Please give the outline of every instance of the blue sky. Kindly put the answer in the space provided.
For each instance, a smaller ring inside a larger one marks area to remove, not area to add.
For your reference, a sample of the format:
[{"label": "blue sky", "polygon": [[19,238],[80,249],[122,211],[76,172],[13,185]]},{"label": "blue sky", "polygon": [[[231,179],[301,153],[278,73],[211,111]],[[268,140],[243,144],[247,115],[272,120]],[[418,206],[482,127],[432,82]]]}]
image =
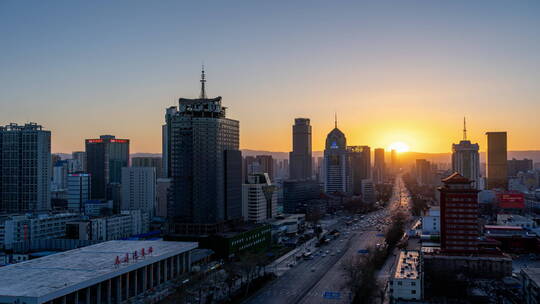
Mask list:
[{"label": "blue sky", "polygon": [[178,97],[195,97],[198,93],[201,62],[207,66],[209,96],[221,95],[231,117],[241,121],[241,147],[287,152],[291,144],[290,128],[295,116],[311,117],[314,127],[314,149],[322,149],[324,138],[333,126],[333,112],[338,113],[340,127],[348,137],[349,143],[385,147],[396,141],[404,141],[417,151],[445,152],[460,136],[462,116],[468,116],[471,138],[484,146],[486,131],[509,131],[509,145],[512,150],[540,149],[539,91],[540,67],[540,2],[532,1],[219,1],[0,1],[0,123],[35,121],[53,131],[53,152],[67,152],[83,148],[83,139],[106,133],[132,139],[132,152],[160,152],[160,127],[165,107],[176,104]]}]

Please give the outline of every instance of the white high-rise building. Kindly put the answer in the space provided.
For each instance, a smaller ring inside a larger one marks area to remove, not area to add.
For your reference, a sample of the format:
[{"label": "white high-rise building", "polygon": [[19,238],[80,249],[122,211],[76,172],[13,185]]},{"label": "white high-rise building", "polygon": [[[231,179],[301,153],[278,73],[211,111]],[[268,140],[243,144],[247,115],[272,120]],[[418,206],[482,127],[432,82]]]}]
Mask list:
[{"label": "white high-rise building", "polygon": [[259,223],[264,222],[275,217],[277,213],[277,187],[273,185],[267,173],[262,174],[252,174],[248,175],[246,184],[243,184],[242,199],[243,210],[242,213],[244,220],[251,222]]},{"label": "white high-rise building", "polygon": [[121,208],[123,210],[142,210],[146,212],[149,212],[153,215],[155,211],[156,191],[156,172],[154,167],[124,167],[122,170],[122,193],[121,197],[122,201]]},{"label": "white high-rise building", "polygon": [[91,191],[91,176],[88,174],[78,174],[69,174],[67,177],[67,190],[68,210],[75,212],[83,213],[85,209],[83,204],[90,199]]},{"label": "white high-rise building", "polygon": [[452,170],[469,179],[473,181],[474,187],[481,190],[480,175],[480,169],[479,144],[472,144],[468,139],[467,141],[465,120],[464,119],[463,140],[462,139],[459,144],[452,144]]}]

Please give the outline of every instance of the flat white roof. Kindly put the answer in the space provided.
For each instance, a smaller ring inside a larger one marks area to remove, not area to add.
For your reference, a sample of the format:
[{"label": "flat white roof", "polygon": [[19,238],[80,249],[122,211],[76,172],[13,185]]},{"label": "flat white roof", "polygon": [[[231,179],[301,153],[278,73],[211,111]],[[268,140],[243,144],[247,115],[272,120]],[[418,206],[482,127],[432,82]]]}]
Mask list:
[{"label": "flat white roof", "polygon": [[399,257],[399,258],[394,277],[396,279],[408,279],[415,280],[419,278],[420,265],[419,260],[419,251],[401,251]]},{"label": "flat white roof", "polygon": [[[79,289],[88,287],[124,273],[129,272],[160,260],[186,252],[198,247],[198,243],[194,242],[139,241],[110,241],[59,253],[3,267],[0,267],[0,299],[6,297],[38,297],[44,302],[72,292]],[[125,256],[129,252],[129,263],[114,264],[118,255],[122,261]],[[141,258],[141,248],[145,248],[146,256]],[[131,257],[136,250],[139,258],[135,260]],[[152,255],[148,255],[148,250],[151,246],[153,250]]]}]

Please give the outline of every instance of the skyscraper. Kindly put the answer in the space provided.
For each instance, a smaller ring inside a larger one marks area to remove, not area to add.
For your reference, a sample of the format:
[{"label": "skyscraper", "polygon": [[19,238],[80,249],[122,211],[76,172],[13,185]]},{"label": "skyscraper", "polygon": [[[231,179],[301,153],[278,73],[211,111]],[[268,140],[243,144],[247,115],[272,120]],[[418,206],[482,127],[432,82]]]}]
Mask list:
[{"label": "skyscraper", "polygon": [[431,163],[428,161],[424,159],[417,159],[415,168],[416,174],[416,179],[418,184],[422,186],[429,185],[432,183],[432,172]]},{"label": "skyscraper", "polygon": [[367,179],[371,179],[371,154],[369,146],[350,146],[347,148],[349,156],[349,163],[351,167],[352,189],[353,194],[358,195],[362,194],[362,181]]},{"label": "skyscraper", "polygon": [[345,135],[337,127],[337,118],[335,124],[335,128],[327,135],[324,153],[325,178],[324,187],[324,192],[329,193],[341,193],[343,194],[350,193],[352,189],[352,182],[348,154]]},{"label": "skyscraper", "polygon": [[397,151],[394,149],[392,149],[391,152],[391,169],[392,173],[394,173],[398,171],[399,169],[398,159],[397,155]]},{"label": "skyscraper", "polygon": [[478,144],[472,144],[467,138],[465,119],[464,120],[463,138],[459,144],[452,144],[452,168],[453,172],[457,172],[462,176],[467,178],[473,182],[472,185],[476,188],[478,188],[480,184],[480,169],[479,146]]},{"label": "skyscraper", "polygon": [[374,151],[374,170],[373,175],[374,181],[376,184],[380,184],[384,181],[385,171],[385,150],[382,148],[376,148]]},{"label": "skyscraper", "polygon": [[259,163],[261,174],[268,173],[270,180],[274,180],[273,160],[272,156],[270,155],[257,155],[255,160]]},{"label": "skyscraper", "polygon": [[87,168],[86,163],[86,153],[83,151],[74,151],[76,152],[72,152],[72,159],[77,161],[78,163],[78,167],[74,168],[73,167],[73,172],[86,172]]},{"label": "skyscraper", "polygon": [[445,252],[450,253],[474,253],[478,251],[478,240],[480,229],[478,215],[479,210],[478,197],[478,191],[471,185],[472,181],[456,172],[443,180],[444,185],[438,189],[440,192],[441,249]]},{"label": "skyscraper", "polygon": [[[103,135],[98,139],[86,139],[85,143],[87,160],[87,172],[91,175],[92,191],[92,199],[112,199],[107,195],[109,185],[121,185],[121,169],[129,165],[129,139],[117,139],[111,135]],[[110,197],[115,195],[109,194]]]},{"label": "skyscraper", "polygon": [[162,166],[163,162],[161,157],[133,157],[131,160],[132,164],[130,165],[133,167],[151,167],[155,168],[156,174],[156,178],[161,178],[163,177],[163,173]]},{"label": "skyscraper", "polygon": [[124,167],[122,170],[122,180],[121,187],[122,191],[121,200],[121,210],[143,210],[144,212],[148,212],[152,215],[155,215],[156,195],[156,171],[154,167]]},{"label": "skyscraper", "polygon": [[507,189],[508,182],[507,153],[507,132],[486,132],[488,144],[487,151],[487,189],[493,189],[498,188]]},{"label": "skyscraper", "polygon": [[91,176],[88,174],[78,173],[73,174],[69,174],[67,177],[67,206],[70,211],[77,212],[82,214],[84,211],[84,206],[85,202],[91,199]]},{"label": "skyscraper", "polygon": [[513,159],[507,161],[508,167],[508,176],[511,177],[515,177],[517,176],[519,172],[526,172],[530,170],[533,170],[533,160],[531,159],[526,159],[526,158],[521,160],[513,158]]},{"label": "skyscraper", "polygon": [[0,128],[0,212],[27,212],[42,211],[51,209],[51,132],[43,130],[42,126],[35,123],[28,123],[23,126],[13,123]]},{"label": "skyscraper", "polygon": [[290,171],[289,178],[298,180],[307,179],[311,179],[312,175],[312,142],[311,138],[312,130],[310,123],[310,119],[306,118],[296,118],[295,123],[292,128],[293,132],[293,151],[289,153],[290,165]]},{"label": "skyscraper", "polygon": [[240,219],[242,215],[241,193],[242,181],[242,159],[239,147],[239,121],[226,118],[226,108],[221,105],[221,97],[207,98],[205,88],[205,75],[203,69],[201,80],[201,93],[198,99],[180,98],[178,110],[167,109],[167,124],[165,128],[167,132],[164,136],[167,146],[165,151],[170,151],[169,159],[172,182],[171,190],[172,196],[167,213],[169,218],[169,233],[204,233],[219,230],[220,224],[230,220]]},{"label": "skyscraper", "polygon": [[273,185],[267,172],[263,174],[250,174],[247,178],[247,182],[242,186],[243,190],[242,197],[243,212],[242,212],[244,220],[257,223],[265,222],[276,216],[277,212],[277,189],[275,185]]}]

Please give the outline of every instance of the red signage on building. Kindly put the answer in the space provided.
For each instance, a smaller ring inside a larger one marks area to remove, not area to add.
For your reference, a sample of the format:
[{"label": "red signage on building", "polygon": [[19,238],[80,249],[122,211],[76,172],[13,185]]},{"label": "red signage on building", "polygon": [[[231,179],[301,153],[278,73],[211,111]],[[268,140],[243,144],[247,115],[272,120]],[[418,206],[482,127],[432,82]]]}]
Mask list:
[{"label": "red signage on building", "polygon": [[128,143],[128,140],[122,139],[111,139],[110,142],[113,143]]},{"label": "red signage on building", "polygon": [[524,195],[523,193],[511,192],[502,192],[497,195],[498,197],[499,207],[505,209],[521,209],[525,208],[525,204]]},{"label": "red signage on building", "polygon": [[104,141],[101,139],[88,139],[87,142],[90,143],[101,143]]}]

